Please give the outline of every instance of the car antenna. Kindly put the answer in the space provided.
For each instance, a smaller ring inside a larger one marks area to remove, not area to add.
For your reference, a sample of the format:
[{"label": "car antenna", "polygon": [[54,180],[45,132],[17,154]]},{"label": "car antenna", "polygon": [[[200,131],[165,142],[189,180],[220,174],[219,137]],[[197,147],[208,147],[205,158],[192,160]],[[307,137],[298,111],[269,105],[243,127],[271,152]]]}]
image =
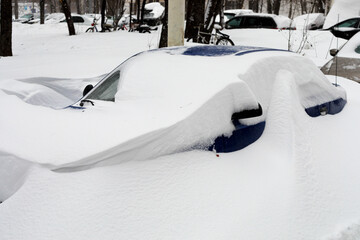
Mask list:
[{"label": "car antenna", "polygon": [[[337,82],[338,70],[338,58],[337,53],[334,58],[335,58],[335,85],[337,88],[338,84]],[[337,41],[336,45],[336,49],[338,49],[338,39],[339,39],[337,36],[336,41]],[[338,15],[337,24],[339,23],[339,13]]]}]

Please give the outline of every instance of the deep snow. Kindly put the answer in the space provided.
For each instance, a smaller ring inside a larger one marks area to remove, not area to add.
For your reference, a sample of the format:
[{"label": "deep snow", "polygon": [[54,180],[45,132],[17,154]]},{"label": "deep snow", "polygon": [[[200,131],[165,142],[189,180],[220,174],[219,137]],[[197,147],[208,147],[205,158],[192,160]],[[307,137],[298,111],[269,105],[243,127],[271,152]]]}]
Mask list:
[{"label": "deep snow", "polygon": [[[0,154],[0,198],[7,200],[0,205],[0,233],[1,239],[149,239],[344,239],[358,238],[360,206],[359,168],[357,140],[360,130],[356,125],[360,118],[359,84],[340,78],[338,83],[347,90],[348,104],[340,114],[315,118],[307,116],[294,88],[294,82],[279,77],[271,93],[265,132],[257,142],[238,152],[217,155],[206,151],[194,151],[175,154],[146,161],[131,161],[119,165],[107,166],[72,173],[58,173],[15,156]],[[36,120],[32,113],[34,108],[39,108],[44,112],[54,112],[49,107],[53,104],[66,104],[72,99],[53,94],[56,88],[59,92],[80,95],[86,83],[99,81],[99,76],[109,72],[121,62],[133,54],[156,46],[157,33],[144,34],[122,32],[99,34],[82,34],[71,37],[66,36],[66,29],[60,26],[37,26],[17,25],[14,29],[14,58],[0,58],[0,89],[1,107],[3,113],[18,114],[19,119],[31,132]],[[231,33],[256,45],[281,44],[271,40],[273,35],[283,39],[284,32],[261,30],[245,31]],[[311,55],[315,48],[309,48],[305,55],[324,58],[331,38],[327,33],[319,33],[323,40],[316,40],[318,53]],[[40,120],[54,125],[53,131],[56,135],[57,116]],[[60,79],[50,79],[54,85],[45,84],[42,78],[67,78],[67,84],[63,84]],[[36,135],[23,132],[24,141],[36,141]],[[29,104],[24,104],[31,94],[39,97]],[[1,114],[0,121],[9,121],[7,115]],[[286,38],[280,42],[285,49],[287,42]],[[261,40],[254,41],[260,33],[264,36]],[[44,96],[54,96],[50,102]],[[26,148],[26,144],[20,144],[18,148]]]}]

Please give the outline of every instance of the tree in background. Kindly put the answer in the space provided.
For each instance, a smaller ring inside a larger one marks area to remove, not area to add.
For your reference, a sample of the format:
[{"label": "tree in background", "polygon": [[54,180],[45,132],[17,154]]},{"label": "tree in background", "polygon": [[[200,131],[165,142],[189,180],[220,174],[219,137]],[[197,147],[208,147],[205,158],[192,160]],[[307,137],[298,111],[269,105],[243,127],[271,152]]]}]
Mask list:
[{"label": "tree in background", "polygon": [[189,39],[193,39],[193,43],[197,41],[197,37],[198,31],[199,30],[203,31],[204,25],[205,5],[205,0],[200,0],[194,1],[188,0],[187,4],[186,15],[186,23],[185,34],[185,38]]},{"label": "tree in background", "polygon": [[168,43],[168,0],[165,0],[165,15],[162,20],[162,28],[160,40],[159,44],[159,48],[167,47],[168,46],[167,41]]},{"label": "tree in background", "polygon": [[1,0],[0,31],[0,56],[12,56],[12,7],[11,0]]},{"label": "tree in background", "polygon": [[108,14],[112,16],[114,21],[113,23],[114,27],[117,26],[119,21],[123,15],[125,11],[124,7],[125,3],[125,0],[107,0],[108,2],[107,6],[108,4],[107,10],[108,8]]},{"label": "tree in background", "polygon": [[106,0],[102,0],[101,9],[101,28],[102,28],[101,32],[105,32],[106,28],[105,30],[105,22],[106,14],[105,16],[106,6]]},{"label": "tree in background", "polygon": [[[216,16],[221,14],[221,11],[223,11],[224,1],[225,0],[208,0],[207,6],[205,14],[205,24],[204,31],[210,33],[212,32],[214,25]],[[210,34],[209,37],[210,39]]]},{"label": "tree in background", "polygon": [[44,24],[45,12],[45,0],[40,0],[40,24]]},{"label": "tree in background", "polygon": [[70,11],[69,6],[66,0],[60,0],[61,6],[62,6],[62,10],[65,15],[65,17],[67,24],[69,32],[69,35],[75,35],[75,30],[73,22]]},{"label": "tree in background", "polygon": [[14,11],[15,19],[18,19],[19,15],[18,17],[19,14],[18,7],[18,0],[15,0],[14,3]]}]

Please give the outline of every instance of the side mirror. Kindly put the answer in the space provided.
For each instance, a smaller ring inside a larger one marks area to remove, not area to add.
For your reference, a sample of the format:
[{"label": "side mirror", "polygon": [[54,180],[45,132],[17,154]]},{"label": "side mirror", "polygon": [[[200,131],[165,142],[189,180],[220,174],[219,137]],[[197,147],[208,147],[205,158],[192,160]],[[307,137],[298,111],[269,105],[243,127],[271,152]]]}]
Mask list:
[{"label": "side mirror", "polygon": [[94,87],[92,84],[90,84],[86,86],[83,91],[83,96],[87,95]]},{"label": "side mirror", "polygon": [[218,30],[222,30],[222,29],[221,25],[217,24],[214,24],[214,29]]},{"label": "side mirror", "polygon": [[330,55],[334,57],[335,56],[336,56],[339,51],[338,49],[331,49],[330,51]]}]

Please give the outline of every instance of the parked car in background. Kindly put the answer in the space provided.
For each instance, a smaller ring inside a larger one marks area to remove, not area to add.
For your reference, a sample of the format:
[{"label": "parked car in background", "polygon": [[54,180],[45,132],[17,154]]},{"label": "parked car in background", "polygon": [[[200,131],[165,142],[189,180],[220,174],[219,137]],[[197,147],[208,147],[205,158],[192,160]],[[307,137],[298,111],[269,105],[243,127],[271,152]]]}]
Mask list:
[{"label": "parked car in background", "polygon": [[245,15],[237,16],[233,18],[226,22],[225,27],[227,29],[231,29],[252,28],[257,28],[280,29],[295,29],[290,19],[286,17],[272,14],[247,14]]},{"label": "parked car in background", "polygon": [[[72,13],[71,16],[74,24],[90,26],[93,23],[93,19],[90,18],[84,15],[81,15]],[[65,15],[62,20],[59,22],[63,23],[61,22],[66,22]]]},{"label": "parked car in background", "polygon": [[30,13],[29,14],[25,14],[20,17],[19,18],[14,20],[14,22],[27,23],[32,20],[34,19],[34,14]]},{"label": "parked car in background", "polygon": [[355,34],[341,49],[331,49],[330,54],[335,57],[325,64],[321,69],[324,74],[331,75],[335,75],[347,78],[355,81],[360,83],[360,33]]},{"label": "parked car in background", "polygon": [[336,37],[341,38],[348,40],[354,36],[354,35],[360,31],[360,17],[356,17],[348,19],[336,24],[333,26],[324,30],[330,30],[332,34]]},{"label": "parked car in background", "polygon": [[295,25],[297,29],[302,29],[313,30],[322,29],[323,26],[326,18],[325,17],[323,13],[308,13],[310,14],[305,14],[294,18],[294,25]]},{"label": "parked car in background", "polygon": [[[255,13],[252,10],[248,9],[232,9],[230,10],[225,10],[224,13],[224,21],[225,23],[231,19],[236,16],[240,16],[242,15]],[[220,17],[218,14],[215,19],[215,23],[219,24],[220,22]]]},{"label": "parked car in background", "polygon": [[154,3],[149,3],[145,5],[144,19],[144,23],[150,26],[156,26],[161,24],[161,20],[164,16],[165,8],[158,2],[152,2]]}]

